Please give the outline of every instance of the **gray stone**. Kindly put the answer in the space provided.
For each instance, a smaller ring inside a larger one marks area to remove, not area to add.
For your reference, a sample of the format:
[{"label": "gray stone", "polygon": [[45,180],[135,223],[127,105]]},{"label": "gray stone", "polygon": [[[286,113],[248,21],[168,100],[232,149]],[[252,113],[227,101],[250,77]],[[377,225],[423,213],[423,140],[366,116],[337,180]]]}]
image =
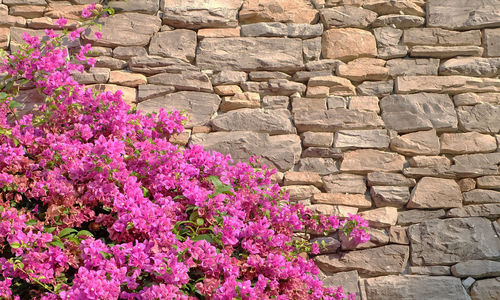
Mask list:
[{"label": "gray stone", "polygon": [[292,201],[296,201],[303,200],[311,198],[314,194],[321,193],[321,192],[317,187],[310,185],[290,185],[286,186],[283,186],[281,189],[289,194],[289,199]]},{"label": "gray stone", "polygon": [[500,190],[500,176],[483,176],[485,177],[481,177],[477,178],[477,184],[478,188],[492,189],[499,190]]},{"label": "gray stone", "polygon": [[396,46],[398,45],[403,33],[403,30],[394,28],[392,27],[379,27],[374,29],[373,29],[375,37],[376,37],[377,45],[379,48],[383,47]]},{"label": "gray stone", "polygon": [[344,293],[348,294],[356,294],[356,297],[353,299],[360,300],[360,292],[358,282],[358,272],[354,270],[355,271],[342,272],[322,277],[321,279],[326,287],[332,287],[336,288],[342,286]]},{"label": "gray stone", "polygon": [[450,29],[456,29],[460,30],[469,29],[500,26],[500,5],[497,1],[477,0],[473,1],[463,0],[430,0],[427,4],[427,25],[431,27],[440,27]]},{"label": "gray stone", "polygon": [[164,73],[155,75],[148,78],[148,83],[161,85],[174,86],[178,90],[198,91],[205,92],[212,92],[213,90],[212,85],[207,75],[203,73],[196,71],[186,71],[179,73]]},{"label": "gray stone", "polygon": [[415,156],[409,159],[409,163],[411,167],[426,167],[437,168],[441,167],[444,168],[448,168],[451,166],[451,162],[447,157],[443,156]]},{"label": "gray stone", "polygon": [[477,204],[496,203],[500,203],[500,192],[498,191],[482,189],[475,189],[464,193],[464,203],[467,204]]},{"label": "gray stone", "polygon": [[455,180],[429,177],[425,177],[420,180],[412,191],[410,200],[407,205],[408,208],[423,208],[427,209],[432,208],[446,208],[461,207],[463,198],[459,187]]},{"label": "gray stone", "polygon": [[192,65],[186,62],[176,58],[165,58],[157,56],[137,56],[133,57],[129,60],[129,67],[131,71],[142,73],[150,75],[167,72],[172,73],[180,73],[184,71],[195,71],[200,70]]},{"label": "gray stone", "polygon": [[301,134],[302,142],[303,146],[306,147],[329,147],[332,145],[333,141],[333,133],[319,132],[305,132]]},{"label": "gray stone", "polygon": [[303,67],[302,46],[302,41],[298,39],[274,38],[261,38],[206,38],[200,41],[198,45],[196,60],[197,65],[203,69],[219,70],[226,70],[251,71],[261,70],[291,72],[299,70]]},{"label": "gray stone", "polygon": [[363,194],[367,191],[364,176],[351,174],[344,174],[334,174],[323,177],[323,181],[325,186],[326,193],[342,193]]},{"label": "gray stone", "polygon": [[457,113],[459,122],[459,129],[466,131],[473,131],[483,133],[500,133],[500,118],[497,117],[500,115],[500,106],[493,105],[482,103],[477,105],[471,106],[461,106],[457,109]]},{"label": "gray stone", "polygon": [[393,151],[404,154],[409,156],[418,155],[438,155],[440,152],[440,148],[439,139],[436,134],[436,132],[433,128],[432,130],[414,132],[395,137],[391,141],[390,147]]},{"label": "gray stone", "polygon": [[368,186],[395,186],[412,187],[416,185],[415,179],[405,177],[404,175],[395,173],[373,172],[367,174],[367,182]]},{"label": "gray stone", "polygon": [[328,109],[345,108],[347,107],[347,99],[343,97],[339,96],[330,96],[328,97],[327,98],[327,103]]},{"label": "gray stone", "polygon": [[360,244],[356,244],[353,239],[348,237],[344,232],[339,232],[340,240],[342,244],[341,250],[356,250],[372,248],[388,245],[390,241],[390,237],[386,229],[369,228],[365,231],[370,237],[370,241]]},{"label": "gray stone", "polygon": [[302,82],[306,82],[311,78],[321,76],[328,76],[333,75],[332,71],[330,70],[319,70],[317,71],[299,71],[294,74],[292,78],[295,81]]},{"label": "gray stone", "polygon": [[276,22],[271,22],[267,23],[263,22],[262,23],[258,23],[243,25],[241,25],[241,37],[286,37],[306,39],[322,36],[323,28],[322,24],[317,24],[313,25],[309,24],[287,24]]},{"label": "gray stone", "polygon": [[445,59],[446,58],[450,58],[458,56],[481,56],[484,50],[482,47],[474,46],[413,46],[410,52],[410,56],[415,57],[429,57]]},{"label": "gray stone", "polygon": [[320,237],[312,239],[311,238],[311,243],[315,243],[319,244],[320,254],[324,254],[335,253],[340,248],[341,244],[338,240],[332,237],[328,236],[326,237]]},{"label": "gray stone", "polygon": [[153,36],[149,45],[149,54],[158,56],[178,58],[187,61],[192,62],[195,57],[195,52],[197,41],[196,32],[191,30],[181,29],[176,30],[159,32]]},{"label": "gray stone", "polygon": [[[90,30],[85,34],[85,38],[97,46],[113,47],[122,46],[146,46],[155,32],[159,31],[161,24],[160,18],[154,16],[136,13],[125,13],[121,14],[118,14],[99,20],[103,22],[102,30],[96,25],[90,27]],[[102,38],[98,40],[94,34],[98,31],[102,33]]]},{"label": "gray stone", "polygon": [[241,0],[200,1],[196,0],[162,0],[161,10],[164,12],[163,17],[163,23],[178,28],[186,28],[195,29],[211,27],[235,27],[238,25],[237,14],[242,4]]},{"label": "gray stone", "polygon": [[398,274],[404,271],[408,258],[409,247],[401,245],[388,245],[381,247],[348,252],[342,255],[335,254],[315,256],[314,260],[321,270],[327,274],[335,272],[340,272],[356,270],[362,275],[377,276],[391,274]]},{"label": "gray stone", "polygon": [[116,12],[135,12],[151,14],[156,14],[159,9],[159,0],[135,0],[133,1],[111,1],[107,4],[111,7],[114,8]]},{"label": "gray stone", "polygon": [[301,95],[306,91],[306,87],[304,84],[287,80],[288,79],[272,79],[266,82],[255,82],[249,81],[241,83],[241,88],[245,91],[258,93],[264,96],[267,95],[275,95],[290,96],[297,93]]},{"label": "gray stone", "polygon": [[302,153],[302,157],[316,157],[333,158],[338,160],[343,158],[343,156],[342,152],[338,149],[334,148],[316,147],[310,147],[305,149]]},{"label": "gray stone", "polygon": [[470,261],[460,262],[456,264],[451,267],[451,271],[455,277],[465,278],[468,277],[478,278],[491,277],[495,277],[500,276],[500,262],[496,261],[486,260],[468,260]]},{"label": "gray stone", "polygon": [[138,56],[146,56],[148,55],[146,49],[142,47],[137,46],[134,46],[130,47],[116,47],[113,51],[113,57],[119,59],[124,60],[128,60],[133,57]]},{"label": "gray stone", "polygon": [[384,207],[388,206],[393,207],[400,208],[404,207],[409,200],[410,196],[409,187],[401,186],[371,186],[370,193],[376,207]]},{"label": "gray stone", "polygon": [[441,150],[442,153],[459,154],[475,153],[486,152],[494,152],[497,147],[496,139],[492,136],[486,134],[482,134],[475,132],[470,132],[466,133],[446,133],[442,134],[440,138]]},{"label": "gray stone", "polygon": [[405,225],[409,225],[413,224],[420,223],[426,220],[437,219],[441,218],[445,216],[445,212],[443,209],[435,210],[423,210],[411,209],[413,210],[402,211],[398,212],[398,220],[397,224],[405,226]]},{"label": "gray stone", "polygon": [[374,129],[372,130],[339,130],[335,135],[334,147],[341,149],[371,148],[380,149],[387,149],[389,145],[390,140],[386,129]]},{"label": "gray stone", "polygon": [[291,169],[299,159],[301,151],[300,138],[296,135],[286,135],[270,136],[266,133],[244,132],[216,132],[205,134],[192,134],[191,143],[201,145],[207,150],[217,151],[226,154],[230,154],[234,160],[241,161],[248,161],[249,156],[260,156],[263,163],[272,167],[276,167],[281,171],[285,171]]},{"label": "gray stone", "polygon": [[310,131],[336,131],[342,129],[365,129],[381,127],[383,124],[381,119],[377,114],[373,112],[357,111],[340,108],[317,112],[299,112],[295,114],[295,124],[299,132]]},{"label": "gray stone", "polygon": [[410,274],[421,275],[429,275],[438,276],[447,275],[451,275],[450,267],[448,266],[410,266],[409,268],[409,272]]},{"label": "gray stone", "polygon": [[439,68],[439,75],[460,75],[469,76],[492,77],[498,75],[500,71],[500,58],[491,58],[472,57],[468,58],[458,58],[450,59],[441,64]]},{"label": "gray stone", "polygon": [[306,172],[315,172],[321,175],[327,175],[336,173],[340,172],[337,166],[336,160],[329,158],[314,158],[311,157],[307,158],[301,158],[297,166],[297,171]]},{"label": "gray stone", "polygon": [[463,280],[462,279],[462,284],[467,291],[469,291],[471,286],[473,285],[475,281],[476,280],[471,277],[469,277],[467,278]]},{"label": "gray stone", "polygon": [[72,73],[72,77],[78,82],[81,84],[86,84],[105,83],[109,80],[110,74],[110,69],[106,68],[91,68],[87,71],[82,73],[78,72],[76,72]]},{"label": "gray stone", "polygon": [[472,300],[481,300],[490,299],[492,300],[500,298],[500,277],[495,278],[480,280],[476,281],[472,287],[471,292],[471,296]]},{"label": "gray stone", "polygon": [[371,24],[375,27],[389,26],[393,26],[400,29],[404,29],[422,26],[425,22],[425,18],[417,16],[393,14],[394,15],[388,15],[380,16]]},{"label": "gray stone", "polygon": [[474,217],[470,218],[460,218],[440,220],[428,220],[416,225],[411,225],[408,230],[408,233],[412,247],[411,250],[411,257],[412,265],[451,265],[462,261],[482,259],[489,259],[496,260],[500,258],[500,239],[496,234],[489,220],[483,218]]},{"label": "gray stone", "polygon": [[383,59],[388,59],[401,58],[406,56],[409,50],[407,46],[401,45],[398,45],[394,46],[390,46],[378,48],[378,53],[377,57]]},{"label": "gray stone", "polygon": [[403,94],[423,92],[429,92],[454,94],[458,94],[468,92],[486,93],[491,92],[500,92],[500,79],[496,78],[482,78],[454,75],[448,76],[400,76],[396,78],[396,92]]},{"label": "gray stone", "polygon": [[500,152],[496,152],[494,153],[480,154],[476,154],[460,155],[453,157],[454,165],[451,166],[451,170],[460,176],[467,177],[474,177],[488,175],[499,175],[500,156]]},{"label": "gray stone", "polygon": [[312,61],[319,60],[321,55],[321,37],[317,37],[317,38],[308,39],[303,41],[303,52],[304,60],[307,62]]},{"label": "gray stone", "polygon": [[496,29],[485,29],[484,32],[484,37],[485,55],[489,57],[500,56],[500,46],[499,48],[500,42],[500,31],[497,27]]},{"label": "gray stone", "polygon": [[429,58],[420,58],[418,59],[393,59],[388,61],[386,65],[389,70],[389,74],[393,77],[399,76],[414,75],[437,75],[439,66],[439,59]]},{"label": "gray stone", "polygon": [[380,101],[380,105],[382,112],[382,116],[387,128],[395,130],[401,133],[430,129],[434,128],[438,131],[453,130],[457,129],[457,118],[453,103],[448,95],[423,93],[408,95],[392,95],[385,97]]},{"label": "gray stone", "polygon": [[386,96],[392,93],[394,88],[394,84],[392,79],[387,81],[368,81],[364,82],[359,85],[358,85],[356,89],[359,95],[377,96],[381,97],[382,96]]},{"label": "gray stone", "polygon": [[500,203],[495,203],[493,204],[488,204],[468,205],[461,208],[456,208],[450,209],[447,213],[447,217],[461,217],[459,218],[468,217],[477,217],[496,218],[500,217]]},{"label": "gray stone", "polygon": [[26,5],[43,6],[47,5],[47,2],[44,0],[3,0],[3,4],[5,4],[9,6],[18,5]]},{"label": "gray stone", "polygon": [[369,1],[363,1],[363,7],[371,10],[375,12],[380,15],[395,14],[403,14],[421,16],[425,16],[425,13],[422,7],[420,7],[418,1],[398,0],[394,1],[374,0]]},{"label": "gray stone", "polygon": [[339,7],[320,9],[320,16],[321,20],[327,29],[333,28],[345,27],[368,28],[371,24],[377,17],[376,13],[372,11],[358,7],[344,5]]},{"label": "gray stone", "polygon": [[222,71],[216,74],[212,77],[212,84],[215,85],[227,85],[236,84],[236,85],[246,81],[247,79],[247,75],[245,72],[237,71],[232,71],[228,70],[226,71]]},{"label": "gray stone", "polygon": [[187,125],[188,129],[193,126],[207,125],[211,117],[217,110],[221,100],[217,95],[213,94],[198,92],[182,91],[147,100],[138,104],[137,108],[145,113],[149,113],[157,111],[162,108],[168,111],[175,109],[180,111],[185,110],[189,117],[189,121]]},{"label": "gray stone", "polygon": [[137,100],[140,102],[146,100],[166,95],[166,94],[171,93],[175,91],[175,87],[171,86],[155,85],[149,84],[145,84],[147,85],[140,85],[138,88]]},{"label": "gray stone", "polygon": [[320,59],[322,60],[308,62],[305,66],[307,71],[318,71],[327,70],[332,71],[334,72],[338,67],[340,65],[345,64],[341,61],[336,59]]},{"label": "gray stone", "polygon": [[266,109],[287,109],[289,104],[289,97],[285,96],[264,96],[262,100],[262,107]]},{"label": "gray stone", "polygon": [[467,31],[463,32],[457,31],[452,31],[439,28],[413,28],[404,30],[403,43],[408,46],[424,45],[433,46],[453,46],[470,45],[481,46],[481,32],[478,30]]},{"label": "gray stone", "polygon": [[127,67],[127,63],[126,61],[110,57],[104,56],[95,57],[96,61],[95,67],[102,68],[108,68],[111,70],[119,70],[123,69]]},{"label": "gray stone", "polygon": [[365,290],[367,299],[374,300],[399,299],[415,299],[438,300],[450,299],[461,300],[471,300],[461,283],[460,279],[449,276],[431,276],[408,275],[402,276],[392,275],[380,277],[365,279],[361,285]]},{"label": "gray stone", "polygon": [[295,129],[291,121],[291,116],[289,111],[285,109],[275,110],[251,109],[244,108],[244,109],[233,110],[220,115],[211,121],[211,124],[214,129],[218,131],[248,131],[263,132],[272,135],[296,133]]},{"label": "gray stone", "polygon": [[281,72],[258,71],[254,71],[256,72],[250,72],[249,75],[250,80],[255,81],[267,81],[273,79],[283,79],[288,80],[292,77],[291,76],[285,73]]}]

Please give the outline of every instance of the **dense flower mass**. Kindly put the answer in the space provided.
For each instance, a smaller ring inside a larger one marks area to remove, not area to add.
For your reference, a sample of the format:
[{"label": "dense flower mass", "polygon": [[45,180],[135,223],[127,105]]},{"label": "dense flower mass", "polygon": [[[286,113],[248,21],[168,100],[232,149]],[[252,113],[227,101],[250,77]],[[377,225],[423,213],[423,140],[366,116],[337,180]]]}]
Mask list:
[{"label": "dense flower mass", "polygon": [[[168,138],[183,130],[184,115],[176,111],[145,115],[134,111],[121,100],[121,92],[96,94],[73,80],[70,73],[84,70],[85,54],[92,49],[86,44],[69,60],[68,50],[60,45],[66,33],[72,39],[77,39],[84,30],[78,29],[70,33],[47,31],[47,42],[25,34],[26,46],[5,58],[0,65],[0,71],[8,74],[0,83],[0,229],[0,298],[15,299],[341,299],[347,298],[341,288],[326,288],[318,278],[318,270],[312,261],[304,258],[300,253],[310,251],[317,253],[319,247],[292,235],[297,232],[321,233],[341,229],[357,242],[367,241],[366,222],[357,216],[341,219],[331,216],[314,216],[302,206],[289,204],[286,196],[270,181],[274,171],[252,160],[248,163],[233,163],[229,156],[205,151],[198,145],[182,149],[170,143]],[[46,100],[34,114],[17,116],[15,97],[20,89],[36,88]],[[94,10],[93,6],[83,11],[83,17],[90,17]],[[61,19],[57,23],[63,27],[67,20]]]}]

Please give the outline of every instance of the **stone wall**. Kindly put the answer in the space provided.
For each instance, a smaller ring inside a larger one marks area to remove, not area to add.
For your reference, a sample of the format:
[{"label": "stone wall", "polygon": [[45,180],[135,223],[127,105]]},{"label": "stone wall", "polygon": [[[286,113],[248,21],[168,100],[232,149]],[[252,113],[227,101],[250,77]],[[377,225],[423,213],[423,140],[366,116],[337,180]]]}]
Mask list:
[{"label": "stone wall", "polygon": [[[256,155],[280,171],[279,181],[290,194],[292,200],[303,203],[322,214],[359,213],[371,222],[371,242],[353,249],[341,236],[323,238],[329,248],[315,258],[327,284],[340,284],[370,300],[389,299],[500,299],[500,208],[500,0],[311,0],[236,0],[130,0],[126,2],[110,1],[119,13],[102,21],[104,37],[97,42],[91,29],[84,39],[96,46],[97,67],[74,77],[99,90],[123,90],[126,101],[149,113],[160,108],[186,110],[190,115],[189,130],[175,139],[178,144],[197,143],[240,159]],[[84,4],[94,1],[0,0],[0,48],[14,50],[21,43],[22,31],[40,35],[43,28],[56,28],[53,21],[62,15],[76,21]],[[29,91],[24,91],[26,101],[34,101]],[[68,48],[77,47],[79,43],[68,43]]]}]

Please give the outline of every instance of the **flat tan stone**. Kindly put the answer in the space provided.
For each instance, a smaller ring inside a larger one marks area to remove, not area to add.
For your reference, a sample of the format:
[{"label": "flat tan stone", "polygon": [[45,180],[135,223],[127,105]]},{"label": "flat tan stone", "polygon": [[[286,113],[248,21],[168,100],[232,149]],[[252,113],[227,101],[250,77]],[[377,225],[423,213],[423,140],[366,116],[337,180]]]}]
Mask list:
[{"label": "flat tan stone", "polygon": [[362,173],[374,172],[378,171],[383,172],[397,172],[402,170],[405,162],[404,156],[398,154],[376,150],[368,149],[363,149],[359,150],[345,152],[343,161],[341,165],[341,171],[349,172]]},{"label": "flat tan stone", "polygon": [[350,28],[343,28],[341,29],[331,29],[324,32],[322,42],[322,53],[324,58],[338,59],[344,61],[348,61],[362,57],[375,57],[377,54],[377,50],[375,37],[368,31],[360,29]]},{"label": "flat tan stone", "polygon": [[474,179],[470,178],[464,178],[458,181],[458,182],[461,192],[467,192],[472,190],[475,189],[476,185],[476,181]]},{"label": "flat tan stone", "polygon": [[500,176],[485,176],[477,178],[477,184],[478,188],[493,189],[500,190]]},{"label": "flat tan stone", "polygon": [[317,87],[319,86],[323,87],[325,86],[329,88],[329,95],[344,96],[355,95],[356,91],[354,85],[347,79],[340,77],[331,75],[327,76],[323,76],[311,77],[308,82],[308,90],[313,87]]},{"label": "flat tan stone", "polygon": [[333,133],[321,132],[305,132],[301,134],[302,142],[303,146],[306,147],[329,147],[332,145],[333,141]]},{"label": "flat tan stone", "polygon": [[444,156],[414,156],[408,160],[411,167],[425,167],[440,168],[438,167],[445,168],[449,168],[451,164],[451,160]]},{"label": "flat tan stone", "polygon": [[301,172],[289,171],[284,174],[284,184],[287,185],[313,185],[319,187],[323,186],[323,182],[320,175],[318,173],[310,172]]},{"label": "flat tan stone", "polygon": [[463,199],[459,186],[453,179],[449,179],[425,177],[420,180],[412,191],[409,203],[407,204],[407,208],[448,208],[461,207]]},{"label": "flat tan stone", "polygon": [[330,88],[331,87],[325,86],[309,86],[307,89],[306,95],[307,97],[316,98],[323,98],[329,96]]},{"label": "flat tan stone", "polygon": [[187,145],[188,142],[191,135],[191,129],[186,129],[182,132],[177,134],[172,135],[169,140],[171,143],[183,146]]},{"label": "flat tan stone", "polygon": [[396,14],[400,14],[420,16],[425,16],[425,12],[424,12],[423,8],[416,4],[415,1],[409,0],[385,1],[387,0],[371,0],[369,1],[363,1],[366,3],[362,6],[365,8],[375,12],[380,15]]},{"label": "flat tan stone", "polygon": [[35,18],[42,17],[46,7],[42,6],[24,5],[14,5],[16,6],[12,6],[9,10],[9,14],[15,16],[21,16],[25,18]]},{"label": "flat tan stone", "polygon": [[442,134],[440,138],[441,146],[441,153],[457,154],[480,153],[490,152],[494,152],[497,148],[496,140],[493,136],[485,134],[474,132],[469,132],[465,133],[446,133]]},{"label": "flat tan stone", "polygon": [[394,151],[407,155],[437,155],[440,153],[439,140],[434,129],[427,131],[420,131],[406,134],[397,137],[391,140],[390,148]]},{"label": "flat tan stone", "polygon": [[214,89],[215,93],[221,96],[232,96],[239,93],[244,93],[238,85],[221,85],[219,86],[215,86]]},{"label": "flat tan stone", "polygon": [[389,75],[389,69],[385,67],[385,61],[380,59],[370,58],[359,58],[349,62],[348,64],[340,65],[337,70],[337,75],[348,79],[354,81],[359,82],[367,80],[386,80]]},{"label": "flat tan stone", "polygon": [[367,189],[364,176],[352,174],[344,173],[339,174],[332,174],[327,176],[323,176],[323,180],[325,187],[326,193],[339,194],[343,194],[347,193],[352,194],[365,194]]},{"label": "flat tan stone", "polygon": [[311,211],[315,214],[325,215],[329,216],[333,215],[341,218],[345,218],[349,217],[349,214],[355,214],[358,212],[358,208],[349,206],[337,205],[318,204],[314,204],[310,206],[305,207],[311,209]]},{"label": "flat tan stone", "polygon": [[127,72],[123,71],[111,71],[110,74],[109,83],[114,84],[131,87],[136,87],[147,83],[147,77],[141,74]]},{"label": "flat tan stone", "polygon": [[120,86],[113,84],[97,84],[95,85],[89,85],[88,87],[92,89],[96,92],[102,93],[103,92],[108,92],[115,93],[119,90],[121,90],[123,94],[122,97],[125,102],[130,105],[134,105],[134,104],[136,100],[136,95],[137,93],[135,88]]},{"label": "flat tan stone", "polygon": [[371,202],[369,198],[364,194],[353,194],[331,193],[320,193],[318,194],[314,194],[312,198],[312,203],[324,204],[337,205],[342,205],[355,207],[360,208],[371,208]]},{"label": "flat tan stone", "polygon": [[379,101],[378,97],[374,96],[352,96],[349,102],[349,109],[359,110],[364,111],[370,111],[378,113],[380,112]]},{"label": "flat tan stone", "polygon": [[232,96],[223,97],[222,102],[220,108],[223,111],[228,111],[243,108],[260,108],[260,96],[258,93],[248,92],[238,93]]},{"label": "flat tan stone", "polygon": [[237,28],[207,28],[199,29],[197,34],[198,38],[202,39],[203,38],[218,38],[235,37],[239,37],[240,35],[240,27],[235,27]]},{"label": "flat tan stone", "polygon": [[282,187],[282,190],[289,193],[289,199],[292,201],[296,201],[311,198],[314,194],[319,193],[320,193],[320,190],[316,187],[312,185],[287,185]]},{"label": "flat tan stone", "polygon": [[396,225],[398,216],[397,209],[396,207],[383,207],[365,211],[361,212],[358,214],[370,223],[370,227],[388,227],[394,225]]},{"label": "flat tan stone", "polygon": [[404,94],[408,93],[427,92],[458,94],[468,92],[476,92],[480,93],[485,92],[500,92],[500,79],[494,78],[480,78],[454,75],[452,76],[398,76],[396,79],[396,92]]},{"label": "flat tan stone", "polygon": [[8,47],[10,38],[10,29],[8,28],[0,28],[0,49],[5,49]]},{"label": "flat tan stone", "polygon": [[404,30],[403,43],[408,46],[422,45],[435,46],[453,46],[470,45],[481,46],[481,31],[479,30],[463,31],[465,32],[458,31],[454,31],[438,28],[412,28]]},{"label": "flat tan stone", "polygon": [[317,12],[310,3],[309,1],[303,0],[254,0],[250,1],[245,1],[239,13],[239,21],[244,24],[263,22],[303,23],[311,24],[316,17]]}]

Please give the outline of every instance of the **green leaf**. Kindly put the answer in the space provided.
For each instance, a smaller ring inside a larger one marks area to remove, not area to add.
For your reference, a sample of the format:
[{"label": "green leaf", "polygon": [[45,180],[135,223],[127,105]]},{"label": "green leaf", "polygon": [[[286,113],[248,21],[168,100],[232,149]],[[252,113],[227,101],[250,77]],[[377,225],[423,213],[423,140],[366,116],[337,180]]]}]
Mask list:
[{"label": "green leaf", "polygon": [[1,92],[0,93],[0,99],[6,99],[9,95],[7,93]]},{"label": "green leaf", "polygon": [[100,253],[103,257],[104,258],[107,260],[111,259],[113,256],[112,254],[102,251],[99,251]]},{"label": "green leaf", "polygon": [[47,233],[53,233],[51,232],[55,231],[56,227],[45,227],[43,231]]},{"label": "green leaf", "polygon": [[210,234],[202,234],[197,236],[196,236],[191,239],[194,241],[205,240],[210,243],[212,244],[216,243],[215,242],[212,235]]},{"label": "green leaf", "polygon": [[7,92],[8,92],[12,89],[14,82],[13,80],[12,80],[8,82],[3,89]]},{"label": "green leaf", "polygon": [[26,225],[29,226],[33,226],[33,225],[37,224],[37,220],[30,220],[26,222]]},{"label": "green leaf", "polygon": [[93,234],[90,232],[86,230],[82,230],[78,232],[77,235],[78,237],[82,236],[86,236],[93,237]]},{"label": "green leaf", "polygon": [[200,218],[198,218],[196,219],[196,223],[199,227],[200,226],[204,225],[204,219]]},{"label": "green leaf", "polygon": [[210,198],[212,198],[220,194],[228,194],[233,195],[233,194],[231,190],[232,189],[234,188],[230,185],[223,184],[220,179],[216,176],[210,176],[206,178],[214,185],[215,189],[214,193],[210,195]]},{"label": "green leaf", "polygon": [[10,244],[10,247],[14,249],[20,248],[21,246],[21,244],[17,242],[14,242]]},{"label": "green leaf", "polygon": [[10,109],[18,108],[23,107],[21,106],[23,105],[18,102],[13,100],[11,101],[10,101],[8,105]]},{"label": "green leaf", "polygon": [[72,228],[67,228],[63,229],[59,234],[59,237],[62,238],[69,235],[77,233],[78,231]]},{"label": "green leaf", "polygon": [[55,240],[50,243],[51,245],[59,247],[59,248],[64,249],[64,245],[62,241],[58,240]]}]

